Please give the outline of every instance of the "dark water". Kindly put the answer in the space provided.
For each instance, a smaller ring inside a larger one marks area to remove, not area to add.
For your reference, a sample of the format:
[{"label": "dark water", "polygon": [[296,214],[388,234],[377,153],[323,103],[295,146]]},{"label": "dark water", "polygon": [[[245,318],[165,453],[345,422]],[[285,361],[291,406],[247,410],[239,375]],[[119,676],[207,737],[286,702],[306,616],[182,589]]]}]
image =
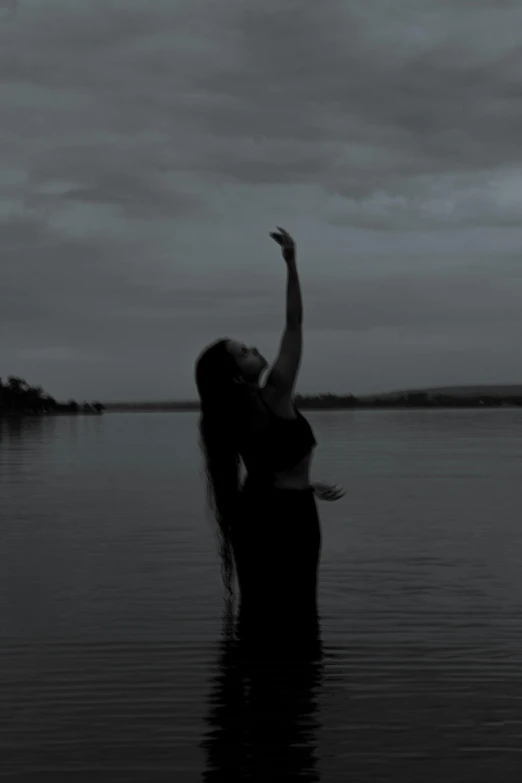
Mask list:
[{"label": "dark water", "polygon": [[343,483],[348,495],[336,504],[320,503],[323,537],[319,598],[319,638],[285,656],[269,639],[262,651],[249,649],[233,634],[233,617],[224,604],[210,518],[205,515],[201,465],[196,439],[197,414],[124,414],[0,423],[0,779],[25,781],[284,781],[519,782],[522,772],[522,411],[331,412],[308,414],[319,442],[313,477]]}]

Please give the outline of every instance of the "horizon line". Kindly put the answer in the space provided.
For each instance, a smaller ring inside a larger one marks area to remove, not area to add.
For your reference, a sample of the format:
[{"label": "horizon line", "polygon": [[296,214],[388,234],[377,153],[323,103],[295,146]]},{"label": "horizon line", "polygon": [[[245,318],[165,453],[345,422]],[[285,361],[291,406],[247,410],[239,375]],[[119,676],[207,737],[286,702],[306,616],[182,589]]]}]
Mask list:
[{"label": "horizon line", "polygon": [[[467,384],[463,383],[443,386],[437,386],[411,387],[400,389],[396,389],[385,391],[360,394],[355,394],[352,392],[338,393],[328,392],[306,393],[297,393],[294,397],[308,398],[329,396],[339,398],[354,397],[358,399],[366,399],[376,397],[410,393],[429,392],[433,393],[438,391],[456,389],[487,389],[517,387],[522,387],[522,382],[511,382],[513,383]],[[123,400],[109,400],[100,398],[103,404],[116,405],[149,404],[183,404],[200,405],[199,399],[171,399]]]}]

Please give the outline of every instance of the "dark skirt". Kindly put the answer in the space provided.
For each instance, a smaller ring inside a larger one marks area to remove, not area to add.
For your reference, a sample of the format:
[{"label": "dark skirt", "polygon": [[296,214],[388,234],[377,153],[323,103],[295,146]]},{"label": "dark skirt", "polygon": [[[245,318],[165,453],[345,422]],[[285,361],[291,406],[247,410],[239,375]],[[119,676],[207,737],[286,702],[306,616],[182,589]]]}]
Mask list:
[{"label": "dark skirt", "polygon": [[232,533],[232,542],[240,593],[239,632],[266,638],[267,635],[276,634],[291,638],[314,637],[318,627],[317,602],[317,586],[321,547],[321,530],[313,489],[295,490],[270,487],[251,487],[247,484],[242,491],[236,519]]}]

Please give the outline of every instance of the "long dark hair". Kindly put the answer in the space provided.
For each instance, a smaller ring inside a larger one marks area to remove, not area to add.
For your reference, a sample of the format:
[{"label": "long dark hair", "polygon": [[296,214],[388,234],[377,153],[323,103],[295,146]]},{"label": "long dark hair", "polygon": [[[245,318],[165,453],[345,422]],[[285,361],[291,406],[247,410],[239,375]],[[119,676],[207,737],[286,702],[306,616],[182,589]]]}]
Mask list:
[{"label": "long dark hair", "polygon": [[238,507],[240,484],[240,468],[239,439],[245,412],[248,392],[242,381],[234,357],[227,349],[228,340],[224,338],[217,341],[205,349],[196,361],[195,375],[197,388],[201,403],[201,413],[199,421],[200,445],[204,456],[207,481],[207,501],[214,513],[218,526],[218,541],[222,564],[221,569],[223,582],[230,599],[234,595],[233,587],[235,568],[231,538],[231,529]]}]

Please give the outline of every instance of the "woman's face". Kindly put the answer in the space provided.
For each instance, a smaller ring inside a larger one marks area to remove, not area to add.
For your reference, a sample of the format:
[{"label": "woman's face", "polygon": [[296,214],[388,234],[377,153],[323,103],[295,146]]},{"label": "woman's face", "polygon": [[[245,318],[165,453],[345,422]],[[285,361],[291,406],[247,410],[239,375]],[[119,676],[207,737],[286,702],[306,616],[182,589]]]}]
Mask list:
[{"label": "woman's face", "polygon": [[248,381],[257,381],[262,372],[266,367],[268,363],[255,347],[248,347],[244,344],[234,340],[229,340],[227,346],[230,353],[234,356],[238,368],[243,378]]}]

